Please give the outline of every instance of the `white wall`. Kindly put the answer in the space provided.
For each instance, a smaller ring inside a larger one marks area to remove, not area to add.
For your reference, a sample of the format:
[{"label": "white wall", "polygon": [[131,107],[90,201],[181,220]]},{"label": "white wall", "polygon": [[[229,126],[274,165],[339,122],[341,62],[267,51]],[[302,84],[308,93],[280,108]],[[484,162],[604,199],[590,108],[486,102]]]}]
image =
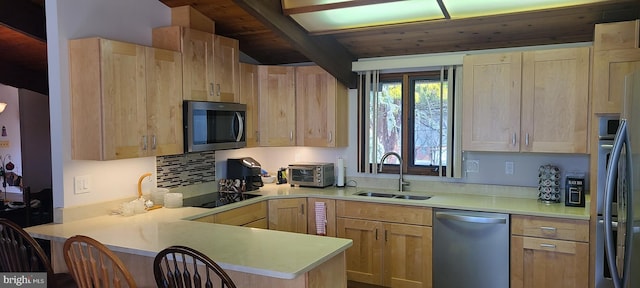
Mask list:
[{"label": "white wall", "polygon": [[[137,181],[140,175],[146,172],[153,172],[155,177],[155,157],[113,161],[71,161],[69,77],[68,56],[68,47],[67,43],[69,39],[97,36],[110,39],[151,46],[152,28],[170,25],[170,9],[158,0],[46,0],[45,4],[47,25],[49,81],[51,121],[51,139],[53,178],[54,207],[66,207],[136,196]],[[74,176],[91,176],[91,192],[86,194],[74,194]]]},{"label": "white wall", "polygon": [[[10,161],[16,166],[11,172],[12,172],[22,175],[21,137],[20,129],[19,106],[19,102],[18,89],[7,85],[0,84],[0,102],[8,103],[5,109],[0,115],[0,130],[3,126],[7,132],[7,136],[3,136],[0,133],[0,141],[8,141],[10,147],[6,148],[0,147],[0,163],[4,162],[4,165]],[[11,186],[3,187],[0,183],[0,190],[1,192],[22,193],[22,190],[16,186]],[[2,178],[0,178],[0,182],[2,184]],[[0,197],[4,197],[2,194]]]}]

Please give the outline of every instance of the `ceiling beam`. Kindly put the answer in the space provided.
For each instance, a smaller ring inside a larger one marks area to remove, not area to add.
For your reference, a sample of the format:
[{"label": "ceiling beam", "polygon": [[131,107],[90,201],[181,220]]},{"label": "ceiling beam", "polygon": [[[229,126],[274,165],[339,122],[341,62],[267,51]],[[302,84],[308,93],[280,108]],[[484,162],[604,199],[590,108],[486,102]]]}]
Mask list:
[{"label": "ceiling beam", "polygon": [[282,15],[280,0],[232,0],[237,4],[259,20],[266,26],[270,28],[293,46],[294,48],[331,74],[348,87],[353,88],[356,86],[356,75],[352,70],[351,63],[357,59],[331,36],[311,36],[302,28],[296,23],[286,16]]},{"label": "ceiling beam", "polygon": [[29,35],[42,41],[46,41],[46,28],[45,11],[43,6],[40,6],[30,1],[22,0],[18,1],[14,0],[0,0],[0,22],[13,29]]}]

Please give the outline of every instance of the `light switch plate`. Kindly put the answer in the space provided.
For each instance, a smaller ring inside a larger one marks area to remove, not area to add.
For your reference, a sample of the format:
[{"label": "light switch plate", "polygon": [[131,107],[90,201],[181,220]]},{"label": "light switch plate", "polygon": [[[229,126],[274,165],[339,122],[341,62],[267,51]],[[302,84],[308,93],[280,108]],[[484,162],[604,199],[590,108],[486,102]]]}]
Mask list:
[{"label": "light switch plate", "polygon": [[77,194],[81,194],[88,193],[90,192],[91,184],[91,177],[88,175],[84,175],[82,176],[78,176],[74,177],[74,193]]}]

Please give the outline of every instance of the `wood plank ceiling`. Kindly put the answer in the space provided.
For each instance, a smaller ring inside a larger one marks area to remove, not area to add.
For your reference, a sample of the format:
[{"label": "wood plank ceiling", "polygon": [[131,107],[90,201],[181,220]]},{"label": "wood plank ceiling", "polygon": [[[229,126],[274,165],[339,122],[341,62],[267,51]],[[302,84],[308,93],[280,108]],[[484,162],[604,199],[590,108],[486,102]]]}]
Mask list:
[{"label": "wood plank ceiling", "polygon": [[0,83],[19,88],[24,88],[48,95],[47,57],[44,0],[21,1],[5,0],[0,0]]},{"label": "wood plank ceiling", "polygon": [[[640,19],[640,0],[614,0],[564,8],[455,20],[439,20],[397,25],[356,29],[345,31],[328,32],[321,35],[308,34],[290,18],[283,15],[280,0],[159,0],[170,7],[190,5],[215,21],[216,34],[238,39],[240,43],[240,50],[262,64],[285,64],[305,62],[315,62],[329,71],[344,82],[352,81],[345,78],[343,69],[347,69],[333,61],[344,61],[344,57],[336,57],[336,50],[342,49],[341,53],[355,60],[365,58],[473,50],[593,41],[594,24]],[[329,43],[330,50],[324,50],[326,55],[320,55],[304,46],[320,42]],[[292,37],[285,35],[301,33],[305,34]],[[289,26],[279,23],[285,20],[289,22]],[[369,0],[375,2],[380,0]]]},{"label": "wood plank ceiling", "polygon": [[[350,70],[351,61],[366,58],[445,52],[593,41],[594,24],[640,19],[640,0],[614,0],[573,7],[486,17],[455,20],[440,20],[398,25],[366,28],[317,34],[309,34],[282,12],[280,0],[158,0],[169,7],[190,5],[215,21],[215,33],[239,40],[240,50],[260,64],[270,65],[315,62],[353,88],[355,76]],[[28,88],[37,92],[46,91],[46,36],[44,32],[44,0],[19,1],[9,0],[0,0],[0,82],[14,86]],[[359,0],[363,2],[381,0]]]}]

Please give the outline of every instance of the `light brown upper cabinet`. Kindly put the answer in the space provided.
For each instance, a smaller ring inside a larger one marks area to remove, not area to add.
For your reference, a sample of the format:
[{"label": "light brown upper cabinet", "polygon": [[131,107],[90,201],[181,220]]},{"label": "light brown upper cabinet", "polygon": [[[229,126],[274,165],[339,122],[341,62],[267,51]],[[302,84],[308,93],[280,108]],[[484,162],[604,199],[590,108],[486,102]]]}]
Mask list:
[{"label": "light brown upper cabinet", "polygon": [[182,86],[181,55],[177,52],[98,38],[75,39],[69,41],[70,57],[70,65],[72,137],[72,158],[79,160],[109,160],[183,153],[182,118]]},{"label": "light brown upper cabinet", "polygon": [[259,146],[259,116],[258,71],[257,65],[243,63],[239,63],[239,68],[240,72],[239,103],[245,104],[247,108],[246,115],[246,141],[247,147],[255,147]]},{"label": "light brown upper cabinet", "polygon": [[521,53],[504,53],[500,54],[472,55],[463,58],[463,150],[482,151],[519,151],[519,146],[515,145],[515,136],[520,130],[521,73],[522,57]]},{"label": "light brown upper cabinet", "polygon": [[463,150],[474,151],[516,151],[555,153],[587,153],[590,47],[572,48],[466,56],[464,60],[463,135]]},{"label": "light brown upper cabinet", "polygon": [[623,105],[622,101],[625,87],[625,76],[636,70],[640,69],[640,49],[637,48],[633,49],[626,49],[603,51],[594,53],[593,76],[593,85],[592,108],[593,113],[621,113]]},{"label": "light brown upper cabinet", "polygon": [[182,52],[183,90],[183,100],[212,101],[220,101],[220,97],[215,88],[214,71],[214,39],[213,34],[179,26],[171,26],[167,27],[154,28],[152,34],[153,47],[155,47]]},{"label": "light brown upper cabinet", "polygon": [[298,66],[296,70],[296,124],[297,146],[303,146],[326,147],[343,147],[348,145],[348,118],[348,105],[347,88],[334,77],[319,66]]},{"label": "light brown upper cabinet", "polygon": [[295,68],[291,66],[282,66],[258,65],[258,72],[259,101],[260,133],[260,146],[295,146],[296,135],[295,72]]},{"label": "light brown upper cabinet", "polygon": [[239,56],[239,44],[238,40],[217,35],[214,35],[214,92],[216,95],[217,101],[226,102],[239,102],[239,87],[240,83]]}]

